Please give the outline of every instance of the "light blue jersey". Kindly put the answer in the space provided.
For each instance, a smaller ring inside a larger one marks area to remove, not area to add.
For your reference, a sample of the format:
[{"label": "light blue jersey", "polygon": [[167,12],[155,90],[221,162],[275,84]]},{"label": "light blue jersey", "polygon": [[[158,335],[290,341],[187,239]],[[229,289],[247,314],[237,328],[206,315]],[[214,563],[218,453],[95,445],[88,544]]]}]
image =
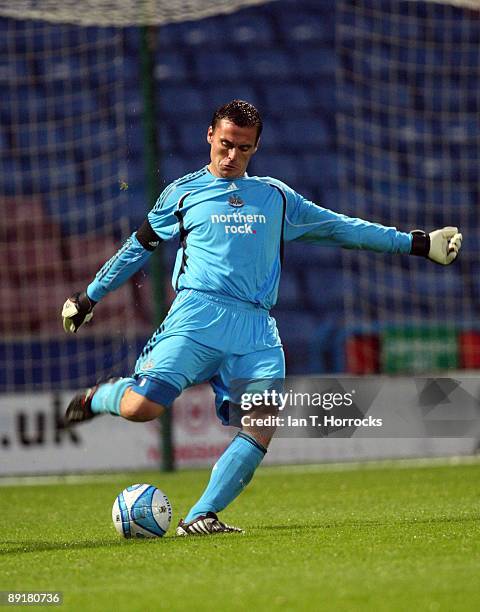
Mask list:
[{"label": "light blue jersey", "polygon": [[254,381],[266,389],[280,389],[285,373],[284,355],[276,324],[268,311],[276,302],[282,263],[284,243],[292,240],[392,253],[410,253],[412,236],[397,230],[339,214],[313,204],[276,179],[244,176],[235,180],[215,178],[206,167],[174,182],[165,189],[143,225],[101,269],[87,289],[88,296],[97,301],[119,286],[147,261],[158,242],[177,238],[179,245],[172,281],[178,294],[162,324],[147,343],[137,360],[134,377],[138,381],[135,391],[164,406],[169,406],[186,387],[208,380],[215,391],[217,412],[223,423],[228,423],[230,406],[238,401],[239,381]]},{"label": "light blue jersey", "polygon": [[[160,241],[178,238],[180,244],[171,282],[176,290],[189,289],[227,297],[250,303],[268,310],[276,303],[281,270],[284,242],[297,241],[390,253],[409,253],[411,248],[411,235],[389,227],[342,215],[321,207],[307,200],[283,183],[273,178],[244,176],[233,180],[214,177],[206,167],[173,182],[164,190],[148,217],[151,226]],[[112,259],[105,264],[87,290],[89,296],[97,302],[108,292],[118,287],[147,261],[151,253],[142,246],[134,233]]]}]

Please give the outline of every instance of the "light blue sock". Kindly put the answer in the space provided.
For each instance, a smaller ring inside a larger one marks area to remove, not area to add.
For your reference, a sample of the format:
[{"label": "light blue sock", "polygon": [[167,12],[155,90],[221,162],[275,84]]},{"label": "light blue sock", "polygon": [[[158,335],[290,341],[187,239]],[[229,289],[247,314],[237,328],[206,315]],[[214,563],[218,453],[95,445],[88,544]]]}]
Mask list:
[{"label": "light blue sock", "polygon": [[126,389],[136,384],[135,378],[121,378],[113,382],[106,382],[99,385],[92,398],[91,407],[92,412],[97,414],[104,413],[108,413],[113,415],[120,416],[120,403]]},{"label": "light blue sock", "polygon": [[249,435],[240,431],[218,460],[213,468],[210,480],[202,496],[191,509],[184,521],[189,522],[201,515],[205,515],[208,511],[217,512],[221,511],[236,498],[251,480],[256,469],[261,462],[266,452],[265,448]]}]

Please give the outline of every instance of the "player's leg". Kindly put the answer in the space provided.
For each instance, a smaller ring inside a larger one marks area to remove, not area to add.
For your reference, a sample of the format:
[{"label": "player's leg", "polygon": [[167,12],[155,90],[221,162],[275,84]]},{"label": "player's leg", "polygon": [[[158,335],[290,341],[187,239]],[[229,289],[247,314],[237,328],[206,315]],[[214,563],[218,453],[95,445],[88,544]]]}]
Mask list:
[{"label": "player's leg", "polygon": [[[177,529],[177,535],[189,535],[222,531],[238,531],[238,528],[232,528],[218,521],[216,514],[225,508],[238,496],[251,480],[255,471],[263,459],[275,430],[274,426],[257,426],[251,424],[242,428],[218,460],[212,471],[210,480],[201,497],[190,510],[185,519],[181,521]],[[216,393],[219,415],[225,425],[231,424],[229,405],[233,398],[238,404],[241,397],[235,397],[242,391],[242,382],[239,386],[236,381],[257,381],[256,390],[275,388],[279,391],[285,375],[285,369],[283,349],[280,346],[251,354],[233,357],[224,366],[212,383]],[[262,407],[249,414],[251,423],[257,417],[264,419],[269,414],[275,415],[275,408]],[[237,409],[234,413],[236,420],[239,414]],[[236,387],[236,391],[232,395],[232,387]]]},{"label": "player's leg", "polygon": [[133,421],[146,421],[151,420],[161,415],[164,409],[163,405],[157,401],[152,400],[139,393],[139,381],[133,378],[114,378],[94,386],[76,395],[70,402],[65,415],[66,423],[73,424],[89,420],[101,414],[111,414],[115,416],[120,416]]},{"label": "player's leg", "polygon": [[135,375],[131,378],[112,379],[89,389],[75,396],[67,409],[65,420],[69,424],[81,422],[102,414],[110,414],[139,422],[151,420],[161,415],[164,409],[169,407],[184,388],[199,381],[208,380],[218,368],[222,355],[218,350],[208,348],[184,336],[168,336],[156,333],[148,343],[137,361]]}]

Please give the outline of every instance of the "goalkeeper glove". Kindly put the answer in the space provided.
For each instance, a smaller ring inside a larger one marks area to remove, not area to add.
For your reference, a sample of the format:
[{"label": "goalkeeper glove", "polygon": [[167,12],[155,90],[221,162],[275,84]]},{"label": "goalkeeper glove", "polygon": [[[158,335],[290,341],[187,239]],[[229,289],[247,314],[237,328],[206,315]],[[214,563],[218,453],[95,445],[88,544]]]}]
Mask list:
[{"label": "goalkeeper glove", "polygon": [[461,247],[462,241],[462,234],[458,232],[458,228],[454,227],[444,227],[444,228],[433,231],[428,234],[421,230],[415,230],[411,232],[412,238],[411,254],[426,257],[433,261],[442,265],[449,265],[455,260]]},{"label": "goalkeeper glove", "polygon": [[89,298],[86,291],[76,293],[67,299],[62,308],[63,327],[66,332],[76,333],[79,328],[85,323],[87,323],[93,318],[93,308],[97,302]]}]

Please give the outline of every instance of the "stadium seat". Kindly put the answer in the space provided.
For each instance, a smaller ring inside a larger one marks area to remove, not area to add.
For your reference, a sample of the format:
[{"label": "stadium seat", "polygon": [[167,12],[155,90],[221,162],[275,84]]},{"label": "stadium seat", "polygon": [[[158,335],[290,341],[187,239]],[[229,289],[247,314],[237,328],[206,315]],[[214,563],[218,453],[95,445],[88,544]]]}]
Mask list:
[{"label": "stadium seat", "polygon": [[173,81],[182,80],[186,78],[189,73],[187,69],[185,58],[176,51],[166,51],[158,55],[154,71],[156,81],[172,80]]},{"label": "stadium seat", "polygon": [[304,307],[307,307],[318,314],[328,314],[333,310],[341,308],[343,304],[344,292],[343,276],[340,270],[336,270],[331,268],[327,269],[311,266],[305,272],[305,279],[306,287],[303,288],[303,301]]},{"label": "stadium seat", "polygon": [[292,114],[292,111],[308,112],[315,109],[314,104],[310,90],[304,84],[298,84],[292,83],[288,85],[288,95],[285,95],[286,85],[271,84],[264,88],[263,102],[265,110],[269,115],[286,115],[287,117]]},{"label": "stadium seat", "polygon": [[473,144],[472,154],[475,153],[477,144],[477,135],[480,128],[480,123],[478,115],[478,98],[477,101],[476,113],[465,113],[450,120],[445,122],[445,129],[446,135],[452,144]]},{"label": "stadium seat", "polygon": [[108,183],[118,186],[119,181],[123,180],[122,173],[123,163],[121,166],[119,159],[107,157],[103,159],[92,159],[84,162],[82,168],[82,175],[87,184],[101,189],[103,184],[104,185]]},{"label": "stadium seat", "polygon": [[333,153],[320,153],[316,154],[303,155],[301,167],[305,178],[320,185],[324,188],[338,185],[346,175],[345,164],[341,157],[337,156]]},{"label": "stadium seat", "polygon": [[27,174],[23,172],[21,166],[11,158],[7,157],[7,158],[0,159],[0,190],[3,196],[13,197],[18,194],[19,182],[21,182],[23,193],[32,193],[31,181]]},{"label": "stadium seat", "polygon": [[288,43],[301,45],[311,43],[315,44],[332,42],[334,35],[334,29],[333,11],[329,18],[321,11],[323,2],[318,4],[314,11],[309,11],[303,10],[298,12],[298,6],[288,6],[283,2],[283,9],[279,13],[279,30],[283,40]]},{"label": "stadium seat", "polygon": [[301,46],[295,50],[295,66],[297,75],[307,78],[318,77],[322,78],[326,75],[330,75],[334,76],[338,68],[338,56],[332,48],[328,47],[323,47],[304,48]]},{"label": "stadium seat", "polygon": [[273,20],[267,16],[261,14],[258,10],[248,14],[236,13],[226,16],[219,24],[216,29],[216,35],[223,30],[224,42],[230,44],[233,40],[237,45],[254,46],[269,46],[275,43],[275,32],[273,26]]},{"label": "stadium seat", "polygon": [[232,51],[223,51],[217,55],[212,55],[211,51],[203,49],[195,52],[193,59],[194,73],[197,78],[204,82],[216,82],[218,78],[223,80],[228,79],[232,80],[241,77],[245,70],[244,63],[244,59],[240,57]]},{"label": "stadium seat", "polygon": [[331,140],[331,135],[328,127],[322,119],[318,118],[310,118],[292,117],[283,123],[282,130],[284,138],[288,143],[292,149],[299,148],[303,153],[307,147],[311,147],[326,148]]},{"label": "stadium seat", "polygon": [[324,120],[328,121],[329,124],[334,125],[335,115],[340,108],[344,108],[343,102],[337,93],[338,88],[334,77],[326,75],[319,79],[313,79],[309,85],[309,92],[312,102],[312,106],[317,112],[321,112]]},{"label": "stadium seat", "polygon": [[8,142],[6,134],[1,128],[0,130],[0,155],[2,158],[6,156],[8,144]]},{"label": "stadium seat", "polygon": [[284,268],[282,274],[279,290],[277,307],[280,309],[285,309],[294,308],[297,306],[301,306],[301,293],[299,284],[299,280],[295,272],[291,272],[286,268]]},{"label": "stadium seat", "polygon": [[69,54],[67,50],[64,53],[43,55],[38,57],[36,61],[36,72],[39,78],[50,86],[55,86],[60,87],[60,91],[67,87],[72,87],[72,85],[82,85],[89,76],[89,70],[83,66],[80,55]]},{"label": "stadium seat", "polygon": [[[53,278],[61,278],[63,269],[60,233],[60,228],[54,223],[43,221],[35,221],[35,231],[33,235],[31,231],[32,223],[17,224],[11,227],[7,237],[7,247],[6,260],[11,278],[20,285],[34,278],[48,279]],[[36,263],[32,267],[32,262]]]},{"label": "stadium seat", "polygon": [[49,278],[34,278],[25,286],[21,288],[21,295],[27,305],[33,303],[41,305],[42,307],[32,310],[27,307],[23,308],[18,319],[25,319],[31,321],[30,326],[34,326],[34,331],[38,334],[48,334],[49,339],[52,335],[62,336],[64,332],[60,315],[63,304],[71,292],[78,290],[73,287],[61,276]]},{"label": "stadium seat", "polygon": [[359,210],[364,207],[365,195],[362,191],[350,190],[335,188],[333,186],[324,190],[322,201],[318,203],[329,209],[351,216],[356,216],[359,214]]},{"label": "stadium seat", "polygon": [[[125,48],[127,55],[132,56],[137,55],[140,47],[141,29],[137,27],[132,25],[133,26],[127,26],[122,28],[123,35]],[[161,32],[163,28],[157,28]],[[161,39],[161,35],[159,38]]]},{"label": "stadium seat", "polygon": [[258,107],[263,106],[263,101],[257,94],[251,82],[242,82],[235,83],[214,83],[209,88],[204,91],[204,117],[209,121],[215,109],[224,104],[234,99],[243,99]]},{"label": "stadium seat", "polygon": [[310,267],[317,271],[319,280],[321,277],[322,271],[327,269],[338,270],[341,259],[341,251],[339,247],[325,246],[311,244],[307,244],[301,241],[295,241],[286,243],[285,254],[286,269],[290,269],[293,274],[303,272]]},{"label": "stadium seat", "polygon": [[169,118],[166,120],[171,120],[170,116],[174,117],[183,116],[191,117],[191,116],[202,112],[204,107],[202,87],[195,87],[193,86],[183,87],[179,85],[169,86],[165,86],[160,84],[157,89],[158,111],[161,122],[163,115]]},{"label": "stadium seat", "polygon": [[295,310],[282,310],[276,307],[273,312],[284,348],[286,361],[287,371],[289,375],[304,374],[310,371],[310,360],[309,351],[306,350],[313,335],[322,321],[317,315]]},{"label": "stadium seat", "polygon": [[2,280],[0,287],[0,333],[3,339],[16,338],[21,334],[29,334],[37,332],[40,327],[40,309],[35,309],[31,308],[31,304],[38,304],[38,295],[34,297],[34,302],[26,301],[29,297],[26,293],[27,283],[21,286],[15,285],[8,285]]},{"label": "stadium seat", "polygon": [[267,155],[259,155],[255,160],[250,171],[250,175],[263,176],[270,176],[274,178],[279,178],[289,184],[292,188],[299,187],[299,178],[301,174],[296,155],[280,154],[273,154]]},{"label": "stadium seat", "polygon": [[84,150],[85,157],[96,157],[106,153],[116,151],[122,148],[122,143],[120,139],[120,133],[117,127],[106,121],[92,121],[86,124],[69,126],[65,130],[65,139],[74,143],[76,147]]},{"label": "stadium seat", "polygon": [[[106,296],[95,310],[94,317],[94,324],[88,326],[83,330],[83,334],[109,335],[117,333],[126,333],[133,330],[137,324],[144,326],[141,318],[137,321],[131,283],[126,283],[113,294]],[[53,335],[63,336],[64,332],[59,314],[63,304],[70,293],[84,287],[93,279],[94,273],[89,276],[84,276],[81,280],[82,284],[78,285],[78,281],[65,281],[47,284],[31,284],[24,293],[24,299],[35,300],[39,303],[55,305],[55,308],[44,308],[40,314],[36,323],[38,332]]]},{"label": "stadium seat", "polygon": [[127,159],[126,174],[126,181],[128,184],[128,190],[127,195],[130,195],[130,190],[134,188],[141,188],[145,185],[146,179],[146,167],[142,159],[130,158]]},{"label": "stadium seat", "polygon": [[[42,225],[49,220],[41,200],[38,196],[29,197],[25,196],[6,197],[2,195],[0,198],[0,208],[3,210],[8,210],[8,218],[4,217],[0,218],[0,227],[10,228],[19,226],[23,227],[30,226],[38,223]],[[52,235],[56,233],[52,231]]]},{"label": "stadium seat", "polygon": [[121,245],[119,242],[108,236],[87,234],[86,236],[70,236],[68,240],[68,254],[65,260],[65,266],[66,274],[71,278],[74,283],[88,279],[92,279],[94,275],[103,265],[107,261],[113,256]]},{"label": "stadium seat", "polygon": [[17,126],[14,132],[14,148],[27,155],[31,150],[46,152],[61,146],[64,142],[65,137],[63,131],[50,127],[46,124],[38,124],[34,130],[31,125],[26,124]]},{"label": "stadium seat", "polygon": [[284,138],[283,131],[279,129],[277,122],[273,121],[266,121],[263,126],[259,153],[257,157],[253,157],[251,163],[255,164],[256,160],[265,155],[267,151],[278,153],[285,139]]},{"label": "stadium seat", "polygon": [[207,142],[207,129],[209,121],[206,122],[205,119],[200,117],[197,121],[187,121],[186,119],[177,123],[177,139],[176,143],[178,148],[188,156],[204,153],[207,159],[209,150]]},{"label": "stadium seat", "polygon": [[400,171],[398,160],[399,157],[395,151],[387,151],[377,152],[373,155],[371,155],[366,151],[361,160],[359,160],[363,167],[367,168],[372,177],[378,183],[382,180],[388,181],[393,183],[399,181]]},{"label": "stadium seat", "polygon": [[256,49],[249,48],[246,52],[243,61],[245,65],[242,72],[246,69],[251,75],[257,78],[263,78],[267,76],[271,79],[274,78],[280,78],[284,80],[294,76],[296,73],[296,67],[290,56],[286,50],[280,48]]},{"label": "stadium seat", "polygon": [[0,56],[0,86],[7,88],[8,87],[12,87],[12,84],[19,83],[17,84],[24,83],[28,77],[29,73],[29,67],[27,61],[11,54]]},{"label": "stadium seat", "polygon": [[73,189],[76,187],[78,180],[76,163],[67,160],[54,162],[45,156],[38,164],[38,176],[36,176],[35,184],[37,188],[41,193],[50,194],[70,188]]},{"label": "stadium seat", "polygon": [[201,48],[210,43],[214,40],[219,42],[218,37],[220,33],[215,19],[204,19],[189,23],[176,25],[177,34],[176,45],[179,42],[185,47]]},{"label": "stadium seat", "polygon": [[[144,105],[144,100],[143,95],[139,88],[129,84],[125,93],[125,111],[128,123],[127,124],[127,130],[136,131],[140,133],[143,119]],[[114,105],[114,99],[109,103]]]},{"label": "stadium seat", "polygon": [[209,162],[208,151],[206,148],[205,155],[199,154],[193,157],[170,155],[166,156],[162,161],[160,173],[167,183],[172,181],[189,173],[197,170],[206,165]]},{"label": "stadium seat", "polygon": [[[145,151],[145,135],[138,124],[142,121],[139,116],[138,121],[135,118],[135,123],[130,122],[126,129],[126,137],[127,163],[129,164],[132,162],[136,163],[142,158]],[[161,126],[159,131],[163,139],[168,139],[169,130],[167,124]],[[163,150],[163,145],[160,146]]]},{"label": "stadium seat", "polygon": [[[50,217],[62,226],[62,232],[67,236],[101,230],[104,226],[107,220],[105,217],[105,196],[101,202],[102,206],[96,206],[95,201],[95,194],[91,193],[74,192],[69,190],[64,193],[55,195],[47,200],[46,204]],[[114,187],[118,195],[120,191],[117,183]],[[111,227],[113,220],[110,218],[108,222]],[[115,219],[116,224],[120,221],[121,217]],[[102,192],[99,192],[99,200],[101,200]]]}]

